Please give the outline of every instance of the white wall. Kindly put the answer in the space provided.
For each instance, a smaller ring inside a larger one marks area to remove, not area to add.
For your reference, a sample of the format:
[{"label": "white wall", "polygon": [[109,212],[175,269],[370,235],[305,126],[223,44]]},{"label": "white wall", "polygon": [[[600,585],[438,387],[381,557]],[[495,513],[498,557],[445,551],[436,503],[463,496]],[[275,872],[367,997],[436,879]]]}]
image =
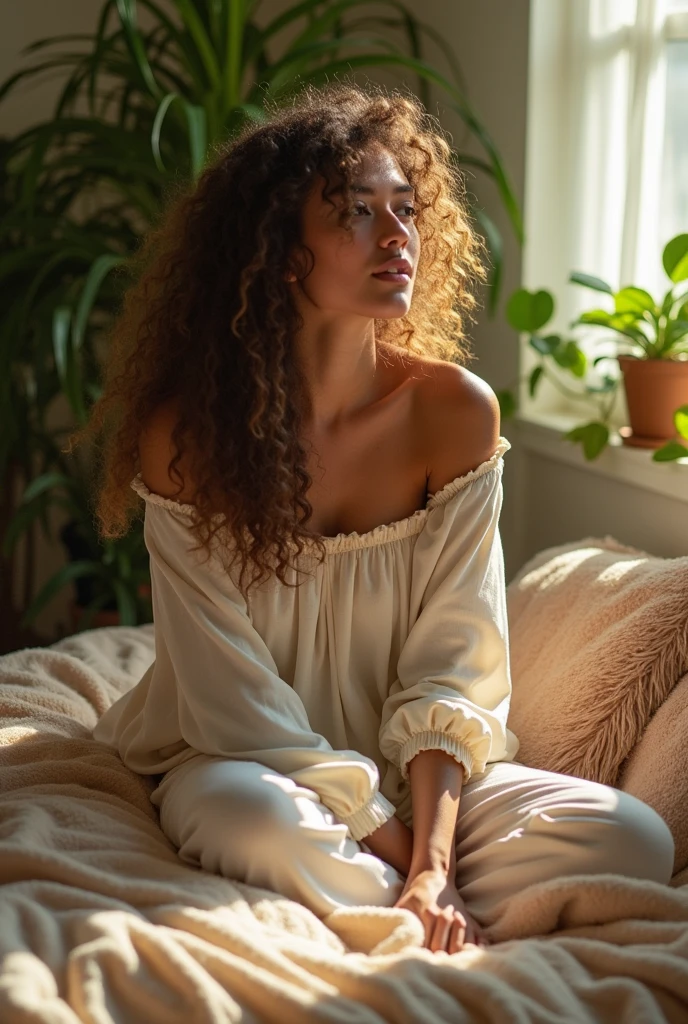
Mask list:
[{"label": "white wall", "polygon": [[[466,81],[471,101],[500,154],[520,206],[524,198],[529,0],[462,0],[449,4],[441,0],[425,0],[421,17],[440,32],[456,53]],[[469,368],[488,381],[495,390],[514,386],[518,376],[518,337],[505,320],[504,309],[507,298],[521,284],[521,251],[494,182],[487,176],[467,166],[467,187],[479,204],[497,225],[503,237],[504,263],[500,302],[494,320],[487,317],[487,290],[481,292],[482,309],[472,330],[473,350],[478,358]],[[504,421],[502,431],[515,448],[504,456],[504,504],[501,522],[507,577],[511,578],[522,562],[523,552],[519,514],[522,481],[517,473],[517,441],[512,421]],[[457,114],[443,106],[440,90],[434,90],[435,113],[439,115],[443,124],[453,135],[456,149],[485,158],[485,149],[467,131]],[[434,57],[439,68],[445,67],[437,48],[431,45],[426,53],[428,58]]]}]

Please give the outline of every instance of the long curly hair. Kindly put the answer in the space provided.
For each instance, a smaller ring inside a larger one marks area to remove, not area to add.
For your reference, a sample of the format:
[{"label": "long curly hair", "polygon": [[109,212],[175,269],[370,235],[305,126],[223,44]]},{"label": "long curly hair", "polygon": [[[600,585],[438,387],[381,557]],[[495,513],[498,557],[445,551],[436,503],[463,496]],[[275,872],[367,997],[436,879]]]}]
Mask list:
[{"label": "long curly hair", "polygon": [[176,465],[184,452],[192,452],[194,501],[190,528],[198,544],[193,551],[217,549],[228,571],[240,564],[238,586],[246,599],[250,586],[274,575],[285,585],[294,585],[292,554],[317,549],[322,560],[326,546],[306,525],[313,511],[306,495],[312,482],[299,430],[309,399],[294,356],[293,340],[302,323],[285,274],[292,253],[305,250],[300,240],[301,210],[319,174],[330,184],[344,187],[340,226],[350,232],[350,186],[365,146],[378,142],[392,152],[414,190],[420,248],[411,308],[403,318],[374,320],[376,342],[431,358],[464,363],[471,357],[463,325],[477,304],[470,285],[485,280],[484,241],[470,226],[463,181],[439,124],[413,95],[379,86],[337,82],[319,88],[308,85],[282,107],[273,100],[266,123],[247,125],[239,134],[217,148],[196,183],[173,186],[167,194],[163,211],[125,267],[131,278],[110,334],[102,390],[84,427],[70,435],[69,446],[94,439],[99,481],[92,503],[99,537],[111,539],[125,535],[142,503],[129,485],[140,468],[138,444],[143,425],[161,404],[172,398],[179,413],[171,438],[177,452],[167,467],[184,486]]}]

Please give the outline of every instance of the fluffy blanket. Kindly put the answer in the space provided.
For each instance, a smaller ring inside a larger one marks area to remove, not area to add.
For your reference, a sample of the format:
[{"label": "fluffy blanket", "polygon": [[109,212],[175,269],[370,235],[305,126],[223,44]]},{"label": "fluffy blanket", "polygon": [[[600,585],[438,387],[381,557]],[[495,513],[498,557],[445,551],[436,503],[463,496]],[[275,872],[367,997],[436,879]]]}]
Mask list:
[{"label": "fluffy blanket", "polygon": [[5,1024],[74,1024],[78,1022],[133,1024],[296,1022],[439,1024],[478,1021],[488,1024],[532,1021],[583,1022],[685,1022],[688,1018],[688,887],[667,887],[611,875],[550,880],[521,891],[488,935],[493,944],[485,952],[472,948],[451,956],[422,949],[422,924],[407,910],[351,907],[320,921],[307,909],[275,894],[183,865],[161,830],[149,798],[151,783],[126,769],[116,755],[89,737],[96,719],[118,694],[138,680],[154,657],[153,626],[95,630],[65,639],[51,648],[22,650],[0,657],[0,954],[0,1020]]}]

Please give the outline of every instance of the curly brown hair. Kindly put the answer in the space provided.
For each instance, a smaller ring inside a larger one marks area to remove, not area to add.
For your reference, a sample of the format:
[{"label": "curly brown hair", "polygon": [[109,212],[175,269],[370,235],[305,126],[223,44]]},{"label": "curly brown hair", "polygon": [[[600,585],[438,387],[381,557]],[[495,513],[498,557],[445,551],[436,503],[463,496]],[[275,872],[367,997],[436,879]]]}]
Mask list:
[{"label": "curly brown hair", "polygon": [[70,445],[95,437],[100,481],[93,505],[101,538],[121,538],[131,527],[131,513],[142,508],[129,483],[140,468],[138,444],[143,426],[161,404],[173,398],[180,413],[171,438],[178,452],[167,467],[185,484],[175,466],[185,451],[193,452],[194,500],[191,531],[208,556],[219,529],[229,530],[217,551],[230,556],[227,570],[240,563],[239,589],[246,598],[245,574],[253,572],[248,587],[275,574],[284,585],[293,585],[291,555],[314,543],[324,558],[325,546],[306,524],[313,510],[306,496],[311,483],[299,430],[309,399],[293,353],[293,339],[302,322],[284,274],[293,252],[300,252],[300,213],[317,176],[345,190],[339,224],[350,232],[350,186],[365,146],[377,142],[392,152],[415,192],[420,249],[411,308],[403,318],[374,320],[376,341],[431,359],[464,363],[470,356],[462,321],[478,305],[469,285],[487,277],[481,258],[485,243],[470,227],[463,181],[439,124],[413,95],[379,86],[336,82],[323,87],[306,86],[284,106],[272,102],[271,116],[262,125],[251,124],[218,148],[196,183],[173,186],[167,196],[163,212],[126,266],[133,279],[112,329],[102,391],[84,428],[70,435]]}]

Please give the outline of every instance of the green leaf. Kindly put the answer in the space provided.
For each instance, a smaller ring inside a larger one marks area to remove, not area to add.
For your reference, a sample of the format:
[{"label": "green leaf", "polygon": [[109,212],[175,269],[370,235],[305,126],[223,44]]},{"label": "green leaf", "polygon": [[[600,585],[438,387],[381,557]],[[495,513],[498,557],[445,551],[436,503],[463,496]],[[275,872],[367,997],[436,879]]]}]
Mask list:
[{"label": "green leaf", "polygon": [[550,320],[554,311],[554,300],[551,294],[544,290],[531,292],[526,289],[519,289],[511,295],[506,308],[506,316],[509,323],[516,330],[521,331],[536,332]]},{"label": "green leaf", "polygon": [[205,164],[207,153],[207,127],[206,114],[203,108],[184,101],[184,107],[189,128],[189,137],[191,164],[191,168],[194,179],[198,178]]},{"label": "green leaf", "polygon": [[482,209],[474,208],[472,214],[482,229],[493,264],[491,268],[488,283],[489,287],[488,310],[491,317],[495,315],[501,284],[504,260],[502,236],[495,222]]},{"label": "green leaf", "polygon": [[178,9],[184,23],[195,44],[202,61],[211,89],[215,92],[221,85],[221,76],[217,58],[198,11],[198,0],[175,0],[175,5]]},{"label": "green leaf", "polygon": [[198,177],[205,163],[207,152],[207,129],[206,114],[202,107],[193,105],[177,93],[172,92],[164,96],[158,107],[154,120],[151,133],[151,145],[154,159],[157,167],[162,173],[166,171],[160,151],[160,138],[163,121],[170,106],[176,99],[180,102],[186,115],[189,135],[190,161],[194,178]]},{"label": "green leaf", "polygon": [[606,425],[597,421],[593,421],[587,424],[576,427],[564,435],[565,439],[575,442],[582,443],[585,458],[590,461],[597,457],[608,443],[609,431]]},{"label": "green leaf", "polygon": [[69,331],[69,325],[71,321],[71,311],[65,307],[56,307],[53,313],[53,348],[55,360],[63,390],[75,416],[80,425],[86,424],[87,415],[83,400],[81,374],[79,362],[75,355],[72,338]]},{"label": "green leaf", "polygon": [[587,359],[584,352],[581,350],[575,341],[569,340],[558,348],[552,353],[554,360],[563,368],[568,370],[575,376],[580,378],[584,377],[587,369]]},{"label": "green leaf", "polygon": [[604,375],[600,385],[586,385],[586,392],[593,394],[606,394],[617,388],[619,383],[618,378],[607,375]]},{"label": "green leaf", "polygon": [[546,336],[531,335],[527,343],[540,354],[546,356],[552,356],[561,344],[561,339],[559,335],[554,334]]},{"label": "green leaf", "polygon": [[111,583],[116,595],[120,619],[120,625],[137,625],[137,608],[135,598],[125,584],[116,577],[112,577]]},{"label": "green leaf", "polygon": [[652,460],[657,462],[672,461],[682,458],[688,458],[688,448],[673,440],[654,451],[652,456]]},{"label": "green leaf", "polygon": [[593,310],[582,313],[579,318],[573,321],[570,326],[573,327],[579,324],[591,324],[607,328],[630,338],[646,352],[652,347],[652,343],[640,329],[633,326],[635,319],[634,315],[629,313],[610,313],[604,310]]},{"label": "green leaf", "polygon": [[537,365],[532,371],[529,378],[529,393],[531,398],[535,397],[537,386],[541,378],[545,368],[541,365]]},{"label": "green leaf", "polygon": [[601,326],[609,326],[611,320],[614,314],[603,309],[596,309],[583,312],[574,323],[574,325],[578,323],[586,323],[595,324]]},{"label": "green leaf", "polygon": [[669,322],[666,327],[665,342],[665,347],[668,348],[675,345],[678,341],[688,333],[688,320],[677,319]]},{"label": "green leaf", "polygon": [[688,232],[676,236],[668,242],[664,249],[662,260],[665,271],[671,280],[676,283],[688,279]]},{"label": "green leaf", "polygon": [[72,328],[72,338],[74,349],[78,350],[82,345],[85,329],[101,284],[110,271],[126,262],[126,257],[110,254],[103,254],[96,259],[90,269],[80,295]]},{"label": "green leaf", "polygon": [[579,272],[572,272],[569,276],[569,281],[602,292],[613,294],[611,286],[606,282],[600,278]]},{"label": "green leaf", "polygon": [[40,495],[53,490],[58,487],[62,486],[76,494],[77,483],[73,478],[63,473],[51,471],[42,474],[31,481],[25,489],[21,499],[21,504],[24,505],[32,501]]},{"label": "green leaf", "polygon": [[144,84],[152,96],[157,97],[161,96],[161,90],[156,81],[148,60],[144,44],[136,22],[136,0],[116,0],[118,12],[125,32],[125,36],[134,62]]},{"label": "green leaf", "polygon": [[34,501],[28,504],[21,504],[9,523],[2,541],[2,553],[5,558],[9,557],[18,540],[30,527],[37,517],[41,515],[44,502]]},{"label": "green leaf", "polygon": [[674,415],[674,422],[677,430],[680,435],[688,440],[688,405],[684,405],[678,408]]},{"label": "green leaf", "polygon": [[507,389],[496,392],[499,403],[501,418],[506,420],[515,414],[517,407],[517,402],[513,393]]},{"label": "green leaf", "polygon": [[102,576],[103,568],[99,562],[91,561],[74,561],[64,566],[47,581],[29,607],[22,618],[20,624],[24,626],[31,624],[47,604],[68,584],[78,578],[92,576]]},{"label": "green leaf", "polygon": [[615,309],[617,313],[633,313],[637,317],[641,317],[645,311],[649,311],[654,314],[656,310],[656,305],[651,295],[643,289],[632,286],[628,286],[615,293]]}]

